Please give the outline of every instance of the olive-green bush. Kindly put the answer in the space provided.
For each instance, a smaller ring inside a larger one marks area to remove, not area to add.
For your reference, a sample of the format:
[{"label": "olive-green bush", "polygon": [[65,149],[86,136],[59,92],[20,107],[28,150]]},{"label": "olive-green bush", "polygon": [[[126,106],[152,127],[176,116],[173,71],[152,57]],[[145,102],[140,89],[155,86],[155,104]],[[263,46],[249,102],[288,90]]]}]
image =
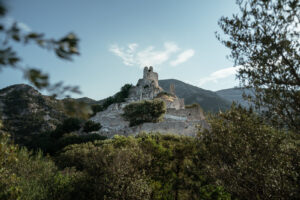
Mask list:
[{"label": "olive-green bush", "polygon": [[157,200],[164,199],[170,200],[177,199],[183,200],[198,199],[212,200],[215,199],[226,200],[230,199],[230,195],[220,186],[216,186],[208,182],[205,178],[198,161],[195,156],[197,155],[197,144],[195,138],[171,135],[149,134],[141,134],[136,137],[132,137],[116,136],[112,139],[90,143],[67,146],[64,150],[57,158],[57,163],[61,168],[70,167],[74,167],[79,171],[85,175],[76,189],[77,193],[76,199],[122,199],[126,200],[145,199]]},{"label": "olive-green bush", "polygon": [[165,103],[161,100],[157,99],[153,100],[146,100],[138,102],[131,103],[125,106],[124,108],[124,112],[123,116],[126,120],[130,122],[130,126],[134,126],[147,122],[158,122],[162,120],[163,116],[166,112],[166,107]]}]

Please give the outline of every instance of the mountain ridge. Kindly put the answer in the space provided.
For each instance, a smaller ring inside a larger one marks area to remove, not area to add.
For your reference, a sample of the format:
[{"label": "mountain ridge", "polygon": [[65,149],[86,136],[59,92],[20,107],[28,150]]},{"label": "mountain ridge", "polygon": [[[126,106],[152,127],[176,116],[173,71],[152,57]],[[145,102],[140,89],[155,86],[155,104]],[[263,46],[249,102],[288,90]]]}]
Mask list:
[{"label": "mountain ridge", "polygon": [[176,79],[166,79],[162,80],[159,80],[159,84],[165,91],[169,92],[170,90],[170,84],[174,84],[175,88],[175,92],[178,97],[183,98],[184,98],[186,104],[190,104],[197,103],[202,107],[205,112],[217,112],[221,110],[226,110],[230,108],[231,102],[221,97],[216,93],[212,91],[203,89]]}]

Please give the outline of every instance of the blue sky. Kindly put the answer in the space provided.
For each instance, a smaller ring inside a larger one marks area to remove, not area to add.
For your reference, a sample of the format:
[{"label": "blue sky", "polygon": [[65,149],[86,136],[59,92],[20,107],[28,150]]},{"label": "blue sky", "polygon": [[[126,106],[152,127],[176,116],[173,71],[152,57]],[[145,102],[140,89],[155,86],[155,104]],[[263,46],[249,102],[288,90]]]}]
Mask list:
[{"label": "blue sky", "polygon": [[[235,79],[233,63],[225,57],[230,53],[215,37],[214,31],[220,31],[217,23],[220,16],[229,16],[238,11],[234,0],[143,0],[91,0],[87,1],[79,0],[8,0],[9,12],[6,19],[6,24],[13,20],[18,21],[25,31],[31,30],[44,33],[51,38],[58,38],[70,32],[74,32],[80,39],[80,50],[81,55],[70,62],[58,59],[53,53],[34,46],[16,46],[25,66],[31,66],[39,68],[48,73],[52,82],[63,81],[68,85],[78,85],[83,93],[81,96],[86,96],[96,99],[101,99],[114,94],[126,83],[136,84],[137,80],[142,77],[142,69],[144,65],[152,65],[159,74],[159,79],[167,79],[174,78],[210,90],[218,90],[236,86],[239,82]],[[0,72],[0,88],[13,84],[25,82],[20,72],[7,69]]]}]

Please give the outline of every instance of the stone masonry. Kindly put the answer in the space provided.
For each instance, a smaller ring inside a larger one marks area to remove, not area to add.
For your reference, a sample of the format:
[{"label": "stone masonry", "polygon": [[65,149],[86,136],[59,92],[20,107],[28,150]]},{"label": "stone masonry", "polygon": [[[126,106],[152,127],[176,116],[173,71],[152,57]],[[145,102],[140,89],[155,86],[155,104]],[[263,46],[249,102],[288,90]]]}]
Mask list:
[{"label": "stone masonry", "polygon": [[[171,85],[172,91],[171,95],[167,93],[158,85],[158,73],[154,72],[152,67],[144,67],[143,79],[139,79],[137,85],[131,88],[126,102],[111,105],[104,111],[97,113],[91,120],[99,123],[103,126],[97,133],[111,137],[116,134],[121,135],[135,135],[141,132],[149,132],[172,133],[182,135],[195,136],[199,127],[199,125],[204,128],[208,127],[203,113],[200,107],[196,106],[185,109],[184,100],[179,98],[175,95],[175,87]],[[167,107],[167,111],[162,122],[154,123],[146,123],[133,127],[129,127],[129,122],[124,120],[122,116],[124,107],[129,103],[142,100],[151,100],[155,98],[159,98],[165,102]]]}]

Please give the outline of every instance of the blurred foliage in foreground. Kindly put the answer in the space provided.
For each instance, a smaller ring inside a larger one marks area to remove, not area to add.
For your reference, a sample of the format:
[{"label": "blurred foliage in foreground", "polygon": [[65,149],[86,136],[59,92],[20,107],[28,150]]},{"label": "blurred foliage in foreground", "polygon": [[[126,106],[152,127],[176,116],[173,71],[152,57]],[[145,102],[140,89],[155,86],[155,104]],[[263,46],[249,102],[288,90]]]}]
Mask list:
[{"label": "blurred foliage in foreground", "polygon": [[43,72],[39,69],[35,67],[26,67],[22,60],[18,55],[17,51],[13,48],[15,43],[20,43],[26,45],[30,44],[34,44],[43,49],[49,50],[54,52],[58,58],[65,60],[72,60],[74,55],[79,55],[78,48],[79,39],[77,37],[74,33],[70,33],[63,37],[59,39],[46,38],[44,34],[30,31],[30,32],[25,31],[21,29],[17,21],[12,24],[5,25],[4,21],[7,14],[7,8],[3,0],[0,0],[0,19],[3,19],[0,23],[0,36],[1,40],[0,55],[0,71],[5,68],[12,68],[20,70],[24,75],[25,79],[27,80],[38,89],[46,89],[50,93],[55,96],[62,96],[66,94],[66,92],[76,93],[80,93],[79,88],[70,86],[63,86],[63,82],[59,82],[54,84],[50,84],[49,78],[48,74]]}]

